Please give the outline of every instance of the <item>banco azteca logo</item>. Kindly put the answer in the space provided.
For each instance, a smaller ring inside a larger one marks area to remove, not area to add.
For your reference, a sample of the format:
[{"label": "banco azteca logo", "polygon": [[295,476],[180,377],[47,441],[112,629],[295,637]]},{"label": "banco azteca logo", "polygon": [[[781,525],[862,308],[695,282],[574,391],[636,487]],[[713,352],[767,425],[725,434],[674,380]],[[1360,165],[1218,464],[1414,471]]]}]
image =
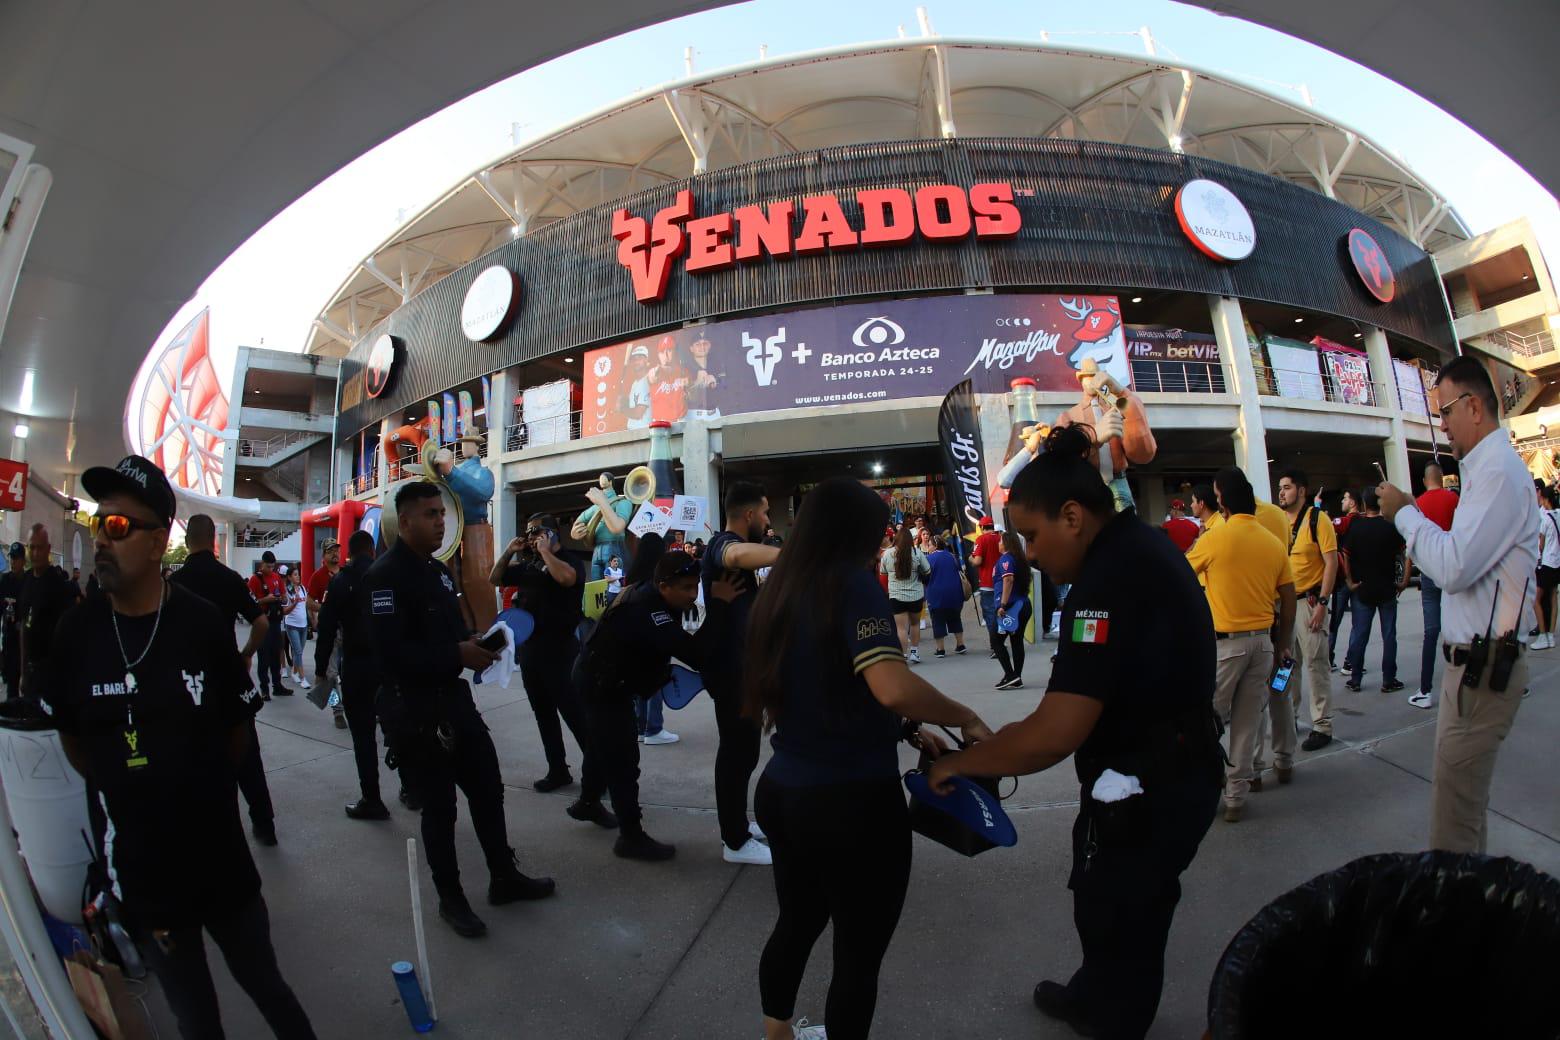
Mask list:
[{"label": "banco azteca logo", "polygon": [[852,342],[859,347],[890,345],[897,345],[904,341],[906,334],[902,326],[885,316],[875,316],[864,322],[856,328],[852,336]]}]

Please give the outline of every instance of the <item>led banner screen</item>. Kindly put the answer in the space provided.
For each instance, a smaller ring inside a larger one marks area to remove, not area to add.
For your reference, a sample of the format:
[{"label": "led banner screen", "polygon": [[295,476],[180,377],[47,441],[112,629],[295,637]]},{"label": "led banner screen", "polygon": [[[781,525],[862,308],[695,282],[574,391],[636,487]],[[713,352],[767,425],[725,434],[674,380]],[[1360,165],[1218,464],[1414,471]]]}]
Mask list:
[{"label": "led banner screen", "polygon": [[975,392],[1006,392],[1012,379],[1023,376],[1035,379],[1041,390],[1076,391],[1076,368],[1091,357],[1125,386],[1133,379],[1116,297],[1018,294],[948,296],[847,305],[744,318],[658,333],[587,352],[584,361],[585,395],[582,437],[647,427],[652,422],[941,395],[968,378]]}]

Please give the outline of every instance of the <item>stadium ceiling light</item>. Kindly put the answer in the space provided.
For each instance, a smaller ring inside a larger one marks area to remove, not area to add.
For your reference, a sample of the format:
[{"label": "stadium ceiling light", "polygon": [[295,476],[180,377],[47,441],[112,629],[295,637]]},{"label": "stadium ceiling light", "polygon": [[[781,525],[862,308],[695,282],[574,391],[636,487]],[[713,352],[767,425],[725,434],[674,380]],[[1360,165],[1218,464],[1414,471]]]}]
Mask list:
[{"label": "stadium ceiling light", "polygon": [[34,400],[35,370],[29,368],[25,373],[19,397],[19,411],[25,412],[30,411]]},{"label": "stadium ceiling light", "polygon": [[1135,304],[1142,303],[1143,297],[1139,296],[1134,296],[1136,297],[1131,298],[1131,302]]},{"label": "stadium ceiling light", "polygon": [[1358,332],[1355,332],[1352,337],[1357,339],[1362,338],[1362,333]]},{"label": "stadium ceiling light", "polygon": [[575,360],[571,357],[566,357],[562,360],[566,363],[572,364]]},{"label": "stadium ceiling light", "polygon": [[1302,323],[1304,319],[1303,317],[1296,317],[1294,320],[1295,323]]},{"label": "stadium ceiling light", "polygon": [[882,462],[874,462],[871,468],[874,475],[881,475],[884,469]]},{"label": "stadium ceiling light", "polygon": [[14,437],[24,440],[28,438],[30,431],[29,426],[25,423],[17,423],[13,429]]}]

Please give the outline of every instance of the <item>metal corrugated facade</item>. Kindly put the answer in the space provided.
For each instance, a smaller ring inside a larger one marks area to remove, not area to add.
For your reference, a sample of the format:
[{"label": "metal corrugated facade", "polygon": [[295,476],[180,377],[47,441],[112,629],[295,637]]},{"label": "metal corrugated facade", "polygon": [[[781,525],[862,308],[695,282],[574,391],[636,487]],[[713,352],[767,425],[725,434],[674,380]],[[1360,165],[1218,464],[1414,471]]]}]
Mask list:
[{"label": "metal corrugated facade", "polygon": [[[897,295],[970,288],[1146,289],[1222,295],[1271,302],[1356,320],[1449,352],[1456,345],[1438,278],[1429,255],[1396,232],[1317,192],[1251,170],[1171,152],[1094,142],[1002,138],[914,141],[848,146],[758,161],[654,188],[542,228],[444,278],[376,325],[342,364],[343,386],[360,376],[369,345],[385,332],[405,341],[401,370],[388,394],[344,410],[337,433],[345,436],[459,383],[520,362],[702,319],[822,303],[852,296]],[[1024,229],[1012,240],[935,243],[917,237],[902,247],[827,252],[809,257],[770,258],[724,271],[689,276],[676,262],[665,299],[650,306],[637,302],[611,233],[613,211],[621,207],[648,220],[683,188],[692,188],[699,216],[788,199],[833,192],[856,227],[860,216],[854,193],[862,188],[916,188],[931,184],[969,185],[1009,181],[1017,191]],[[1241,198],[1257,228],[1256,251],[1238,264],[1219,264],[1192,247],[1179,228],[1172,201],[1179,186],[1199,176],[1217,180]],[[519,273],[525,298],[511,328],[493,343],[471,343],[459,331],[459,312],[467,288],[480,270],[497,262]],[[1353,227],[1364,228],[1380,245],[1397,275],[1397,296],[1386,306],[1371,298],[1349,264],[1342,242]]]}]

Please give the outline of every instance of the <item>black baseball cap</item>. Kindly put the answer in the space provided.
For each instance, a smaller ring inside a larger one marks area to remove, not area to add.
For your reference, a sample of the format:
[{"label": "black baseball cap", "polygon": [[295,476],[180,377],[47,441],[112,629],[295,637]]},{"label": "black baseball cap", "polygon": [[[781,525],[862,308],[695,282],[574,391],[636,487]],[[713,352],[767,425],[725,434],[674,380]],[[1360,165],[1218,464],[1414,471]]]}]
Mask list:
[{"label": "black baseball cap", "polygon": [[163,471],[146,458],[134,454],[125,456],[115,467],[93,467],[82,474],[81,483],[88,495],[98,501],[115,494],[122,494],[135,499],[154,511],[165,525],[170,524],[176,515],[176,503],[173,490]]},{"label": "black baseball cap", "polygon": [[9,545],[8,554],[9,558],[13,559],[24,558],[26,554],[25,546],[20,542],[14,542]]}]

